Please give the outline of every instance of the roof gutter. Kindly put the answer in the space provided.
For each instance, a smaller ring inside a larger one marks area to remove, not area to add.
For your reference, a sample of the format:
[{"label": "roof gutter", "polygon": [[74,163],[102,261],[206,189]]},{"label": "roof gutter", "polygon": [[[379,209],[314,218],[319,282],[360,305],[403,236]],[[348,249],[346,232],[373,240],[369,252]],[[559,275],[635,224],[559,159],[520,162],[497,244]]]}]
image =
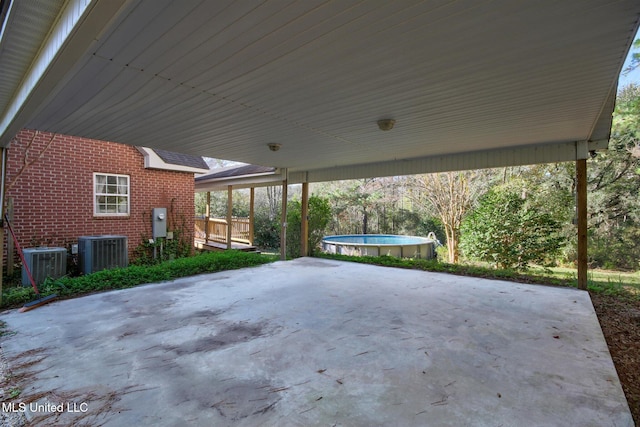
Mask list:
[{"label": "roof gutter", "polygon": [[219,178],[203,179],[196,178],[195,185],[195,191],[199,192],[218,191],[227,190],[230,184],[235,189],[281,185],[283,178],[281,171],[282,170],[276,169],[276,171],[240,176]]},{"label": "roof gutter", "polygon": [[14,3],[10,0],[0,0],[0,21],[1,25],[0,34],[0,44],[1,46],[7,23],[7,18],[10,14],[11,8]]}]

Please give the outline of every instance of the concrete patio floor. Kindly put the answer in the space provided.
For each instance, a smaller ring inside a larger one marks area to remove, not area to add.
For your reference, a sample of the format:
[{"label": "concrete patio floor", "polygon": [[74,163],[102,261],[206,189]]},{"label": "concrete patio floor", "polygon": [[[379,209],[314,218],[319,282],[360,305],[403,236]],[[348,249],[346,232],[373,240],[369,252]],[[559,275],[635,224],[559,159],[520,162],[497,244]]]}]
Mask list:
[{"label": "concrete patio floor", "polygon": [[[13,402],[25,402],[30,425],[188,426],[633,426],[632,418],[588,294],[577,290],[521,284],[307,258],[246,269],[206,275],[53,303],[26,313],[8,312],[0,316],[11,332],[0,339],[4,357],[23,393]],[[34,398],[41,406],[27,405]]]}]

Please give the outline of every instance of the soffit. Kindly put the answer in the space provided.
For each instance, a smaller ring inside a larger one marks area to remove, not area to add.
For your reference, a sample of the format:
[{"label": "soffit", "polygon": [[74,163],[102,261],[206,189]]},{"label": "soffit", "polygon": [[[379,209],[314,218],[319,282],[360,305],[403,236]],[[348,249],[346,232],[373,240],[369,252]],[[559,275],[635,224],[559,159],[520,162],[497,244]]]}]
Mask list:
[{"label": "soffit", "polygon": [[65,2],[64,0],[53,0],[45,2],[33,0],[14,1],[4,23],[0,23],[2,30],[0,37],[0,68],[2,75],[0,79],[0,112],[4,112],[18,87],[32,65],[32,61],[37,55],[49,32],[60,12]]},{"label": "soffit", "polygon": [[[70,66],[66,77],[41,101],[25,123],[26,127],[288,169],[290,173],[399,161],[532,146],[563,146],[574,141],[608,138],[617,77],[637,27],[640,4],[636,1],[575,0],[526,2],[509,0],[464,2],[446,1],[286,2],[128,1],[97,34],[89,50]],[[395,118],[395,129],[384,133],[376,128],[377,119]],[[267,143],[283,144],[278,152],[269,151]]]}]

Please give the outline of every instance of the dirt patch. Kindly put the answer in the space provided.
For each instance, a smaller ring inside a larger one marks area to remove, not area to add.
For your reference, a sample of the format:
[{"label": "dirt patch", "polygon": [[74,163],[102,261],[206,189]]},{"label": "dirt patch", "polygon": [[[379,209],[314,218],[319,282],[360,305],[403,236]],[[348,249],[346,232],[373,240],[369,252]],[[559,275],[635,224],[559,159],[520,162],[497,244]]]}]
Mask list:
[{"label": "dirt patch", "polygon": [[640,300],[626,300],[616,297],[592,293],[591,298],[607,343],[636,425],[640,425]]},{"label": "dirt patch", "polygon": [[233,421],[237,421],[255,415],[261,415],[273,410],[276,405],[281,399],[280,394],[288,390],[288,387],[277,387],[267,383],[239,381],[234,381],[233,384],[226,388],[221,394],[213,396],[215,401],[211,406],[223,417]]},{"label": "dirt patch", "polygon": [[313,267],[332,268],[336,268],[340,266],[339,264],[335,264],[328,262],[319,260],[315,258],[305,258],[304,261],[299,264],[300,266],[305,267]]},{"label": "dirt patch", "polygon": [[179,346],[165,346],[166,350],[174,351],[177,356],[196,353],[213,351],[228,347],[239,343],[243,343],[266,335],[268,331],[264,330],[267,324],[263,322],[254,324],[243,322],[239,322],[225,325],[214,335],[197,339],[184,343]]},{"label": "dirt patch", "polygon": [[113,390],[100,386],[87,389],[66,390],[59,388],[48,390],[38,390],[32,384],[48,368],[39,366],[46,360],[48,349],[43,346],[23,352],[11,357],[5,356],[0,347],[0,399],[6,405],[11,405],[12,410],[0,412],[0,427],[45,426],[85,426],[98,427],[125,409],[117,406],[123,395],[146,390],[138,385],[131,385],[118,390]]},{"label": "dirt patch", "polygon": [[[18,396],[21,391],[17,386],[17,379],[14,378],[9,369],[9,366],[4,356],[1,347],[0,349],[0,400],[3,402],[9,402],[14,398]],[[14,412],[10,412],[0,411],[0,425],[4,426],[19,427],[25,426],[27,421],[24,413],[18,411]]]}]

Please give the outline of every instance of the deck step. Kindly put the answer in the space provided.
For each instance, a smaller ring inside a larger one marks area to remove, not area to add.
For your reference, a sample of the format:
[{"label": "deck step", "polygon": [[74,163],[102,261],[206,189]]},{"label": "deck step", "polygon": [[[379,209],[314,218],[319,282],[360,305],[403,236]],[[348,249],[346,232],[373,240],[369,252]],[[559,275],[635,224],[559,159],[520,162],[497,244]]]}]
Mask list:
[{"label": "deck step", "polygon": [[[197,240],[193,243],[197,249],[209,250],[218,251],[223,251],[228,249],[226,243],[214,241],[209,240],[209,241]],[[245,252],[256,252],[260,253],[257,247],[252,245],[243,244],[243,243],[232,242],[231,249],[235,250],[239,250]]]}]

